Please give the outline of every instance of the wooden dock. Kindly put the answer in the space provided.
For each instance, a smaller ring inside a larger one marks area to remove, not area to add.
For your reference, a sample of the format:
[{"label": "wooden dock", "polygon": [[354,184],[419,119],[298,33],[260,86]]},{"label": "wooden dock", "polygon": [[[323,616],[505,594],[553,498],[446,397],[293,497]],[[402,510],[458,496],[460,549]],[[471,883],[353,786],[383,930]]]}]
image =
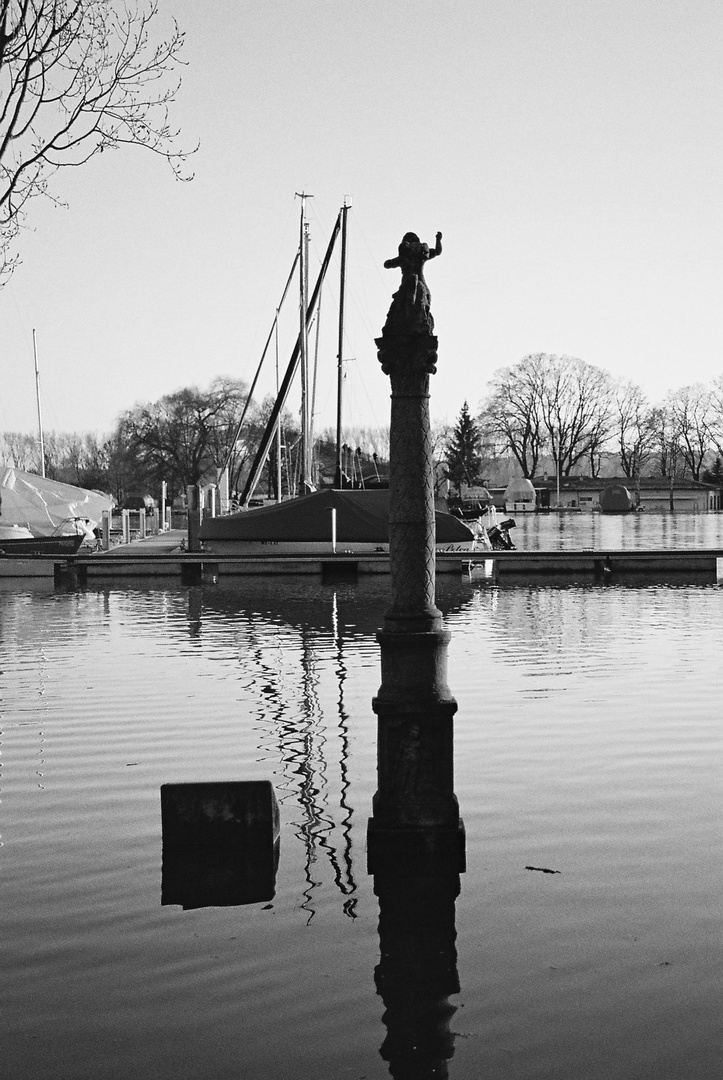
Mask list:
[{"label": "wooden dock", "polygon": [[[341,552],[305,556],[273,554],[267,556],[221,555],[185,552],[180,545],[186,534],[180,531],[147,538],[103,552],[81,552],[74,556],[0,557],[0,577],[42,577],[81,585],[91,581],[118,581],[131,578],[172,578],[188,584],[214,582],[228,576],[308,575],[330,580],[389,574],[389,558],[385,552],[357,555]],[[673,579],[715,582],[723,579],[723,548],[679,551],[662,549],[630,550],[511,551],[468,553],[456,551],[437,555],[437,573],[493,582],[561,579],[612,582],[640,578],[651,582]]]}]

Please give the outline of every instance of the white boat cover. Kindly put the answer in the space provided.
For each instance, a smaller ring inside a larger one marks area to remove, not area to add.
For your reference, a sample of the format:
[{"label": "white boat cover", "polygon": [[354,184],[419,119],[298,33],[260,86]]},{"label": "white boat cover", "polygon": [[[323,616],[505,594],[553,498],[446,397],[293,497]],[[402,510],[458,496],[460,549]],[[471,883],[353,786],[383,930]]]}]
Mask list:
[{"label": "white boat cover", "polygon": [[91,530],[102,520],[102,511],[112,508],[113,499],[108,495],[48,479],[13,467],[0,466],[0,524],[4,526],[18,525],[30,529],[35,536],[45,536],[55,532],[72,533],[79,531],[76,522]]}]

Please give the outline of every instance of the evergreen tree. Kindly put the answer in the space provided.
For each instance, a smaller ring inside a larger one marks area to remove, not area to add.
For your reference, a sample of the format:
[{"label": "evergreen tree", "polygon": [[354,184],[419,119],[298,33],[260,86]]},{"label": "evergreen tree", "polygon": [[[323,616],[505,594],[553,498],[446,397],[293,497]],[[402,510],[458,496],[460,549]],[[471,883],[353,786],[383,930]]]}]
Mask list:
[{"label": "evergreen tree", "polygon": [[460,494],[462,483],[472,486],[479,481],[482,468],[482,434],[476,422],[470,415],[467,401],[465,401],[446,445],[446,457],[447,475]]}]

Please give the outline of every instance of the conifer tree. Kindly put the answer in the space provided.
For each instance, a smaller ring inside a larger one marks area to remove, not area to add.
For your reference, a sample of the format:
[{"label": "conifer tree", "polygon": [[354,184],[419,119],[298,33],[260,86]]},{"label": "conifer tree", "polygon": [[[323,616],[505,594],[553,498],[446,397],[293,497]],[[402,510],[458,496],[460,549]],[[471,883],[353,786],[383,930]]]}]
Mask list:
[{"label": "conifer tree", "polygon": [[467,401],[465,401],[446,445],[446,457],[447,475],[459,494],[463,482],[471,486],[479,481],[482,468],[482,435],[478,425],[470,415]]}]

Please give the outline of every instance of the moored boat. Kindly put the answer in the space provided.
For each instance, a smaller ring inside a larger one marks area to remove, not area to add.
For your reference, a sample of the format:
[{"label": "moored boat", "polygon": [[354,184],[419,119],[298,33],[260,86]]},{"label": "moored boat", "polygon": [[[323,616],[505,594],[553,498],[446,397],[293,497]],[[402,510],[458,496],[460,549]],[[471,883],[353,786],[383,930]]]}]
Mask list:
[{"label": "moored boat", "polygon": [[10,526],[4,525],[0,527],[0,555],[4,556],[15,555],[27,556],[36,555],[71,555],[76,553],[86,538],[86,531],[43,536],[35,536],[29,529],[15,525]]},{"label": "moored boat", "polygon": [[[227,516],[205,519],[200,530],[200,539],[206,552],[218,554],[238,554],[255,555],[284,554],[308,555],[332,552],[354,554],[389,552],[389,489],[325,489],[311,494],[261,508],[240,511]],[[479,542],[473,531],[465,523],[449,514],[436,510],[436,549],[437,553],[470,552],[478,550]]]}]

